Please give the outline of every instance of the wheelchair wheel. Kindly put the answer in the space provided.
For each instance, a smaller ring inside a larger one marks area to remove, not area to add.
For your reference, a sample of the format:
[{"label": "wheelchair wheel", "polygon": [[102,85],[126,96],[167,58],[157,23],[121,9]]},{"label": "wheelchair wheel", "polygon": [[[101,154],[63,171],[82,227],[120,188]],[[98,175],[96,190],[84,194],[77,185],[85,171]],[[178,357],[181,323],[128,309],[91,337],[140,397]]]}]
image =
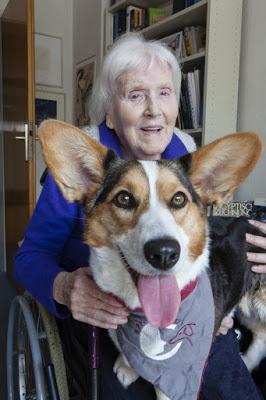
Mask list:
[{"label": "wheelchair wheel", "polygon": [[[7,341],[7,378],[8,400],[68,400],[69,398],[65,367],[60,339],[54,317],[47,312],[42,306],[37,303],[29,296],[16,296],[12,303],[9,314]],[[49,373],[55,371],[55,377]]]}]

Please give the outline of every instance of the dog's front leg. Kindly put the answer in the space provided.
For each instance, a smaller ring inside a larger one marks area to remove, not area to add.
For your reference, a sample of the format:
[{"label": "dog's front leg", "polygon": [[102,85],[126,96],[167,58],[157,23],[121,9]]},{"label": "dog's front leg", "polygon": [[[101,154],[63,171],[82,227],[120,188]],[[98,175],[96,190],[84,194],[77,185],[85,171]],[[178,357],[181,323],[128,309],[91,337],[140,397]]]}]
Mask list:
[{"label": "dog's front leg", "polygon": [[266,348],[265,329],[264,332],[258,331],[260,332],[253,332],[253,339],[247,351],[243,356],[242,354],[242,358],[247,367],[250,372],[258,366],[263,358],[265,357],[266,353]]},{"label": "dog's front leg", "polygon": [[112,340],[117,348],[120,352],[120,354],[117,358],[114,365],[113,370],[121,384],[126,388],[132,383],[136,380],[138,379],[139,375],[132,369],[127,360],[125,356],[122,352],[117,339],[116,331],[114,330],[109,330],[109,334]]},{"label": "dog's front leg", "polygon": [[123,353],[120,353],[120,354],[116,360],[113,370],[116,374],[118,379],[122,385],[126,388],[132,383],[136,380],[138,379],[139,375],[132,369]]},{"label": "dog's front leg", "polygon": [[158,387],[155,387],[156,397],[157,395],[157,400],[170,400],[170,398],[163,393]]}]

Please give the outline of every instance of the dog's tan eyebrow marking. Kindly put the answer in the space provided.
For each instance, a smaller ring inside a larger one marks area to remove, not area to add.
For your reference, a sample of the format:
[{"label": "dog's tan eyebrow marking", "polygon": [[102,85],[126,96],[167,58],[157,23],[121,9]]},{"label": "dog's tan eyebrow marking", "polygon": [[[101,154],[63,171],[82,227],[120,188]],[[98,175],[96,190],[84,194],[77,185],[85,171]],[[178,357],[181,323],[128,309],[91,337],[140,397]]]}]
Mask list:
[{"label": "dog's tan eyebrow marking", "polygon": [[172,171],[176,176],[180,182],[188,191],[191,195],[192,199],[192,201],[199,205],[200,205],[200,202],[199,197],[193,187],[188,177],[188,171],[190,166],[191,158],[191,154],[186,154],[188,155],[184,156],[177,160],[162,160],[158,161],[158,164],[162,167],[166,167],[167,169]]},{"label": "dog's tan eyebrow marking", "polygon": [[138,161],[125,161],[121,160],[117,157],[110,162],[106,164],[107,170],[106,168],[105,176],[102,188],[98,196],[95,201],[95,205],[104,202],[109,194],[115,186],[131,168],[133,168],[139,164]]},{"label": "dog's tan eyebrow marking", "polygon": [[171,169],[161,166],[160,169],[157,183],[156,183],[158,195],[162,203],[168,203],[176,192],[180,191],[184,193],[190,201],[192,200],[192,196],[189,190],[183,183],[179,178],[177,174]]}]

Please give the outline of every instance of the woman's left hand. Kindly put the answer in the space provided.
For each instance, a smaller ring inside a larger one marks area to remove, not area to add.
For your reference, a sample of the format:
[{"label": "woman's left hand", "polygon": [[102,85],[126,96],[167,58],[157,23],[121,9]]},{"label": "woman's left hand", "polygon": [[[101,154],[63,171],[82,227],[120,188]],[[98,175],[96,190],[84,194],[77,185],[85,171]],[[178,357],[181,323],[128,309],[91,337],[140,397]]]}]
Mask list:
[{"label": "woman's left hand", "polygon": [[234,321],[231,315],[229,313],[228,315],[224,317],[219,328],[216,333],[216,336],[219,336],[220,334],[225,335],[227,334],[228,330],[232,328],[234,324]]},{"label": "woman's left hand", "polygon": [[[259,253],[248,252],[247,255],[248,260],[257,264],[253,265],[251,269],[253,272],[260,273],[266,273],[266,237],[249,234],[247,232],[246,237],[246,241],[249,243],[261,248],[265,250],[265,252]],[[266,222],[261,222],[253,220],[249,220],[249,223],[254,226],[258,228],[262,233],[266,234]]]}]

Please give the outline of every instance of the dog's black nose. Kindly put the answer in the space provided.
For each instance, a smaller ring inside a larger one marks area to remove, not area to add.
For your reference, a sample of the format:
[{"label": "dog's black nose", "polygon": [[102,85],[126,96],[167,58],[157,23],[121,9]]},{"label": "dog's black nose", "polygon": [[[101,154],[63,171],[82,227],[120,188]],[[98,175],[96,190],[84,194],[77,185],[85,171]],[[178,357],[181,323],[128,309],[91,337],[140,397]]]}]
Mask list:
[{"label": "dog's black nose", "polygon": [[165,239],[160,239],[152,240],[148,242],[144,245],[144,254],[147,261],[154,267],[158,269],[164,270],[168,270],[174,266],[178,260],[180,255],[180,247],[179,243],[175,240],[167,238],[163,238]]}]

